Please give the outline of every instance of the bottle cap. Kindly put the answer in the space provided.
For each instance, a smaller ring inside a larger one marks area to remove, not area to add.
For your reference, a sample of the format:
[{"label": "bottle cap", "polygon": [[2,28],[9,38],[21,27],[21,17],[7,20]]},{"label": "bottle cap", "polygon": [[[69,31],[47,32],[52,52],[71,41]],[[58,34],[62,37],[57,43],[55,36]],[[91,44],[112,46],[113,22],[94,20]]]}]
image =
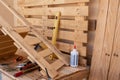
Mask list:
[{"label": "bottle cap", "polygon": [[74,49],[76,49],[76,45],[74,45]]}]

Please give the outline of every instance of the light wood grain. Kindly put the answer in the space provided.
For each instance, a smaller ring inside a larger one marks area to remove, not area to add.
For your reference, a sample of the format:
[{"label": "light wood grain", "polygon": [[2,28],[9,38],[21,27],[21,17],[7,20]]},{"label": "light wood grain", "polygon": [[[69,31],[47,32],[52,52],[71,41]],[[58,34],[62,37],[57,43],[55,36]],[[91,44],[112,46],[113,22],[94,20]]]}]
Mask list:
[{"label": "light wood grain", "polygon": [[119,4],[118,15],[116,15],[117,17],[116,27],[115,34],[113,47],[112,56],[111,60],[109,73],[108,76],[108,80],[120,80],[120,67],[119,69],[120,63],[119,64],[120,59],[120,52],[119,54],[120,50],[120,35],[119,37],[120,33],[120,30],[119,32],[120,28],[120,13],[119,15],[120,11],[120,2],[118,2]]},{"label": "light wood grain", "polygon": [[48,5],[61,4],[65,4],[76,3],[80,3],[89,2],[89,0],[54,0],[56,1],[50,0],[43,0],[45,1],[41,0],[42,1],[38,0],[25,0],[24,2],[24,6],[35,6],[44,5]]},{"label": "light wood grain", "polygon": [[75,6],[71,7],[59,7],[55,8],[57,7],[51,8],[53,7],[49,8],[46,8],[48,9],[44,12],[43,13],[44,9],[45,8],[27,8],[23,9],[23,14],[26,15],[46,15],[44,14],[49,15],[54,15],[58,12],[61,12],[62,15],[60,16],[78,16],[76,15],[83,16],[88,16],[88,6],[74,7]]},{"label": "light wood grain", "polygon": [[[98,20],[96,32],[95,34],[97,35],[95,37],[94,48],[92,60],[92,64],[90,74],[89,80],[102,80],[103,79],[104,80],[102,76],[102,75],[103,74],[105,74],[101,72],[101,68],[103,65],[101,63],[101,59],[102,55],[101,55],[103,47],[104,36],[106,27],[107,14],[108,10],[109,0],[101,0],[100,2],[100,6],[99,11]],[[99,77],[100,75],[101,75],[101,77]]]},{"label": "light wood grain", "polygon": [[[77,30],[83,31],[83,30],[87,31],[88,29],[88,21],[87,20],[85,21],[81,21],[83,20],[76,22],[78,21],[72,20],[60,20],[60,28],[73,30],[77,28]],[[25,18],[32,24],[38,26],[44,26],[43,21],[42,19],[34,18]],[[46,24],[47,22],[46,26],[50,27],[54,27],[54,19],[47,19]]]}]

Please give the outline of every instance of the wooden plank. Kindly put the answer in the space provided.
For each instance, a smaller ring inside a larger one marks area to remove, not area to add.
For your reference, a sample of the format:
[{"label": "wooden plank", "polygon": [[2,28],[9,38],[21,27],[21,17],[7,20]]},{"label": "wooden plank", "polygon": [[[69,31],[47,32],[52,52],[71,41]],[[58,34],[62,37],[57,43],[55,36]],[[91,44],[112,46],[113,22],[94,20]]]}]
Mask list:
[{"label": "wooden plank", "polygon": [[88,16],[88,6],[74,7],[75,6],[71,7],[56,7],[58,8],[55,7],[51,8],[47,8],[46,12],[42,11],[45,9],[43,8],[27,8],[23,9],[23,14],[26,15],[55,15],[55,13],[60,12],[61,12],[61,15],[64,16]]},{"label": "wooden plank", "polygon": [[[115,0],[110,0],[109,2],[108,17],[106,23],[106,30],[104,36],[105,36],[103,45],[103,49],[101,55],[102,55],[101,59],[101,63],[103,67],[101,68],[102,72],[103,72],[105,73],[101,73],[104,75],[100,76],[100,79],[104,80],[108,79],[107,75],[108,77],[109,66],[110,68],[111,55],[113,48],[113,44],[115,32],[116,26],[117,17],[119,17],[116,15],[120,14],[118,12],[118,4],[120,4],[120,1],[119,0],[113,1]],[[116,80],[118,79],[113,79]]]},{"label": "wooden plank", "polygon": [[[87,42],[87,34],[86,34],[82,31],[77,32],[63,31],[62,30],[58,32],[58,39],[62,39],[74,41],[81,42]],[[52,35],[53,31],[49,29],[50,30],[45,31],[45,35],[51,37],[52,37],[53,33]]]},{"label": "wooden plank", "polygon": [[1,54],[5,52],[13,49],[13,50],[17,48],[13,45],[9,46],[1,48],[0,47],[0,52]]},{"label": "wooden plank", "polygon": [[[57,42],[56,46],[59,50],[70,53],[72,51],[74,44],[72,44],[61,42]],[[86,47],[85,47],[79,43],[76,43],[77,48],[78,52],[79,50],[80,56],[86,56]],[[63,48],[63,46],[64,46],[64,47]]]},{"label": "wooden plank", "polygon": [[43,58],[48,56],[52,54],[52,51],[48,50],[50,49],[46,49],[44,50],[39,52],[38,55],[39,53],[38,58],[39,56],[43,57]]},{"label": "wooden plank", "polygon": [[13,28],[16,32],[21,33],[25,33],[30,31],[30,28],[26,27],[15,27]]},{"label": "wooden plank", "polygon": [[5,41],[11,40],[12,39],[8,36],[3,35],[1,36],[0,37],[0,42]]},{"label": "wooden plank", "polygon": [[18,49],[14,49],[6,51],[5,51],[1,53],[0,54],[1,59],[4,55],[4,57],[7,56],[9,55],[7,54],[9,54],[13,55],[16,51]]},{"label": "wooden plank", "polygon": [[25,40],[29,45],[33,45],[41,42],[39,39],[33,36],[28,35],[24,38],[24,42]]},{"label": "wooden plank", "polygon": [[0,43],[0,48],[6,47],[12,45],[13,45],[13,41],[7,41],[9,42],[4,42]]},{"label": "wooden plank", "polygon": [[[41,57],[40,61],[41,59],[41,63],[47,65],[44,67],[48,69],[46,70],[50,70],[48,71],[49,75],[51,75],[52,78],[55,78],[58,74],[58,72],[51,66],[50,65],[44,58],[42,59]],[[39,57],[38,58],[39,60]],[[55,77],[55,75],[56,75],[56,76]]]},{"label": "wooden plank", "polygon": [[76,3],[80,3],[89,2],[89,0],[54,0],[56,1],[48,0],[41,1],[37,0],[25,0],[23,4],[25,5],[23,6],[36,6],[43,5],[47,5],[60,4],[65,4]]},{"label": "wooden plank", "polygon": [[118,12],[116,24],[116,27],[114,39],[113,48],[111,60],[109,73],[108,76],[108,80],[114,80],[112,79],[116,80],[120,80],[120,67],[119,69],[120,63],[119,64],[120,59],[120,52],[119,54],[120,50],[120,35],[119,37],[120,33],[120,30],[119,32],[120,28],[120,13],[119,15],[120,11],[120,1],[119,3]]},{"label": "wooden plank", "polygon": [[[60,28],[73,30],[77,28],[77,30],[81,30],[79,31],[86,30],[87,32],[88,28],[88,21],[82,21],[82,20],[77,22],[74,20],[60,20]],[[38,26],[44,26],[43,21],[43,19],[33,18],[25,18],[32,24]],[[47,23],[46,26],[53,27],[54,27],[54,19],[49,19],[45,22]],[[70,23],[71,23],[71,24],[70,25]]]},{"label": "wooden plank", "polygon": [[[106,58],[104,61],[103,56],[106,56],[103,54],[102,56],[102,52],[104,48],[103,49],[103,45],[105,37],[106,23],[108,15],[109,4],[110,0],[101,0],[100,5],[100,9],[98,19],[97,27],[96,31],[96,35],[94,45],[94,50],[93,54],[92,63],[90,75],[89,80],[106,80],[106,75],[107,77],[106,73],[106,69],[104,73],[104,67],[106,66],[102,67],[102,66],[107,64],[105,63],[106,64],[101,63],[106,61]],[[114,10],[114,7],[117,7],[115,6],[110,6],[113,7]],[[110,22],[112,23],[111,20]],[[113,16],[112,14],[111,16]],[[108,24],[110,24],[109,22]],[[111,13],[111,10],[110,11]]]},{"label": "wooden plank", "polygon": [[50,65],[56,70],[60,69],[62,65],[63,67],[64,63],[59,60],[56,61]]}]

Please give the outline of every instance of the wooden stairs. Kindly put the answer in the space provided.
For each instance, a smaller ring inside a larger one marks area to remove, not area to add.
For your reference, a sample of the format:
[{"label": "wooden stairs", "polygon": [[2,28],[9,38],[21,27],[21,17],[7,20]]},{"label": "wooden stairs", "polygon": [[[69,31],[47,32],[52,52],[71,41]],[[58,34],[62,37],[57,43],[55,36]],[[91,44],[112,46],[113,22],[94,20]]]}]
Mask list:
[{"label": "wooden stairs", "polygon": [[[51,77],[52,78],[56,77],[58,74],[58,70],[65,65],[69,65],[69,58],[66,57],[62,55],[62,53],[43,36],[41,34],[38,30],[35,29],[33,25],[32,25],[23,17],[3,0],[0,0],[1,3],[16,17],[22,22],[25,24],[26,24],[27,27],[14,27],[10,25],[1,17],[0,18],[0,24],[2,25],[1,30],[4,34],[4,36],[2,36],[6,38],[10,38],[10,39],[12,43],[11,44],[9,43],[11,45],[11,49],[12,51],[12,47],[17,47],[16,50],[18,47],[18,50],[22,50],[29,56],[30,60],[32,59],[34,61],[41,67],[44,72],[46,67],[48,71],[48,72]],[[56,59],[51,62],[49,62],[49,55],[53,54],[54,53],[57,57],[57,59]],[[36,50],[34,46],[30,46],[32,45],[37,43],[38,45],[38,42],[41,49],[40,50]],[[39,44],[41,43],[48,47],[47,48],[43,48],[43,46]],[[34,36],[32,37],[28,36],[30,35]],[[14,42],[15,46],[13,44]],[[25,33],[24,35],[22,34]],[[26,38],[27,36],[27,40]],[[3,39],[5,38],[1,38]],[[7,46],[7,43],[6,44]]]}]

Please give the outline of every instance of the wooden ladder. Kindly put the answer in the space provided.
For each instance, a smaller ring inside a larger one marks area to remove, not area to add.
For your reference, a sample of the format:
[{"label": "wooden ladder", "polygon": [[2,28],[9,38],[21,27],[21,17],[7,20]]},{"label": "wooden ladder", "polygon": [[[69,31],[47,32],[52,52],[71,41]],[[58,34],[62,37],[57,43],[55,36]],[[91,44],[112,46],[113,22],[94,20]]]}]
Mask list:
[{"label": "wooden ladder", "polygon": [[[28,56],[36,62],[42,69],[43,70],[45,71],[45,68],[47,68],[49,75],[53,78],[57,76],[58,74],[57,70],[61,68],[64,65],[69,65],[69,59],[63,56],[61,52],[53,45],[45,38],[43,37],[39,31],[35,29],[33,25],[32,25],[23,17],[16,11],[15,10],[15,9],[8,5],[4,0],[0,0],[1,3],[14,15],[25,24],[29,27],[25,27],[28,28],[30,33],[31,31],[34,35],[39,41],[39,42],[43,42],[47,47],[47,48],[42,50],[38,52],[25,41],[24,39],[17,31],[19,28],[14,29],[14,28],[7,23],[1,16],[0,19],[0,23],[2,26],[2,28],[1,28],[4,33],[5,34],[10,36],[15,42],[16,46],[20,48],[26,52]],[[58,59],[55,60],[51,62],[50,63],[48,59],[47,61],[47,57],[52,54],[54,53],[57,57]]]}]

